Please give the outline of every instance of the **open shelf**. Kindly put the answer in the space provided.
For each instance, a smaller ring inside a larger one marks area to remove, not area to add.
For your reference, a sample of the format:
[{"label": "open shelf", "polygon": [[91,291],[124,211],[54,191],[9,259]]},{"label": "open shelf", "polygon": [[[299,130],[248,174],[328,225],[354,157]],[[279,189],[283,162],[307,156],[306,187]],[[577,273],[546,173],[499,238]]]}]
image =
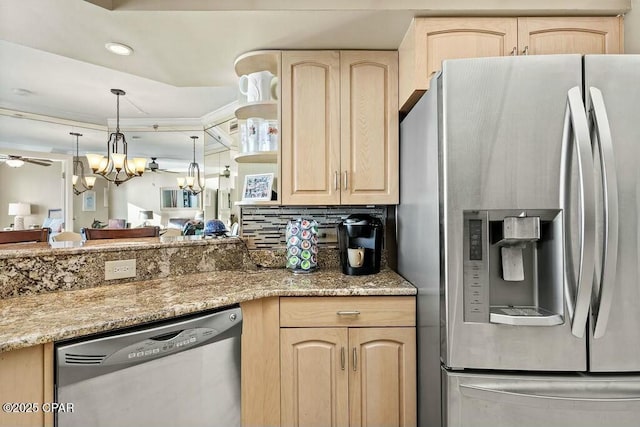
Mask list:
[{"label": "open shelf", "polygon": [[234,160],[238,163],[277,163],[277,151],[261,151],[259,152],[240,153],[236,156]]},{"label": "open shelf", "polygon": [[257,117],[269,120],[277,120],[277,101],[259,101],[246,104],[239,107],[235,110],[235,114],[236,118],[243,120],[254,117]]},{"label": "open shelf", "polygon": [[239,56],[235,61],[234,66],[237,75],[239,76],[249,74],[255,72],[266,70],[277,76],[278,74],[278,64],[280,60],[281,51],[265,50],[249,52]]}]

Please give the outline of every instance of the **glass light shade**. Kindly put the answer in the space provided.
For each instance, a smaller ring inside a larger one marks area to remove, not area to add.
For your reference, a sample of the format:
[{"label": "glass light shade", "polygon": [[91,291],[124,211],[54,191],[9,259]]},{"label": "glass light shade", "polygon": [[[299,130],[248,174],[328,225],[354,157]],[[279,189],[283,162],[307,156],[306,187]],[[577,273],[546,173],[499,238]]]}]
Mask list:
[{"label": "glass light shade", "polygon": [[91,169],[95,172],[100,169],[101,169],[101,165],[102,161],[105,158],[101,155],[88,153],[90,154],[86,154],[86,157],[89,165]]},{"label": "glass light shade", "polygon": [[95,184],[96,178],[97,177],[90,176],[89,177],[85,177],[86,186],[90,189],[92,189]]},{"label": "glass light shade", "polygon": [[181,188],[183,188],[185,184],[185,178],[183,177],[179,177],[175,178],[177,179],[178,186]]},{"label": "glass light shade", "polygon": [[72,184],[75,186],[77,184],[78,180],[79,177],[77,175],[73,175],[72,178]]},{"label": "glass light shade", "polygon": [[135,165],[135,171],[140,174],[142,174],[146,168],[147,160],[146,158],[134,158],[133,161]]},{"label": "glass light shade", "polygon": [[186,182],[187,186],[192,187],[193,187],[195,181],[195,177],[191,176],[187,176],[186,178]]},{"label": "glass light shade", "polygon": [[106,172],[108,165],[108,158],[104,157],[100,161],[97,172],[99,173]]},{"label": "glass light shade", "polygon": [[123,169],[125,160],[125,155],[121,153],[114,153],[110,155],[114,165],[114,168],[118,171]]}]

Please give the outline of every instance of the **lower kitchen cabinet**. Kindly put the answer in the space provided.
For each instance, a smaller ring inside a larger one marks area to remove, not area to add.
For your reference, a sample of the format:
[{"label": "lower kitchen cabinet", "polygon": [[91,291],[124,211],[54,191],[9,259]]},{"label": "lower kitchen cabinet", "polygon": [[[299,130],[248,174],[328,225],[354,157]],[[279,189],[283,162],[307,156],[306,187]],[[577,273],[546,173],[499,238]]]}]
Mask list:
[{"label": "lower kitchen cabinet", "polygon": [[282,426],[324,427],[329,426],[416,426],[416,387],[415,328],[282,328],[281,333],[281,414]]},{"label": "lower kitchen cabinet", "polygon": [[281,330],[281,414],[282,426],[297,426],[316,427],[347,426],[349,422],[347,353],[348,349],[348,330],[344,328],[293,328]]},{"label": "lower kitchen cabinet", "polygon": [[[282,298],[280,325],[304,327],[281,327],[280,334],[281,426],[348,426],[352,427],[367,426],[416,426],[416,348],[414,299],[402,297],[326,297],[320,298]],[[385,327],[386,322],[393,324],[405,323],[404,326]],[[303,312],[308,314],[307,320],[298,316]]]},{"label": "lower kitchen cabinet", "polygon": [[16,411],[7,411],[4,407],[0,414],[0,426],[24,427],[39,426],[53,426],[53,412],[43,412],[43,403],[53,403],[53,344],[49,343],[6,352],[0,353],[0,403],[4,404],[11,403],[24,405],[15,407]]}]

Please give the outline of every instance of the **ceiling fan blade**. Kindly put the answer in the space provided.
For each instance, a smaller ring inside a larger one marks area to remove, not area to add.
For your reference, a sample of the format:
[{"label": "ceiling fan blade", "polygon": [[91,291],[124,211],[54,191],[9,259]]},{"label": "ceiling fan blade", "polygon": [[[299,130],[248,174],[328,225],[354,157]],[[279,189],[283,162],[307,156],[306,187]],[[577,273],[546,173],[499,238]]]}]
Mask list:
[{"label": "ceiling fan blade", "polygon": [[24,157],[20,159],[26,162],[42,166],[49,166],[53,163],[52,162],[51,160],[42,159],[24,158]]}]

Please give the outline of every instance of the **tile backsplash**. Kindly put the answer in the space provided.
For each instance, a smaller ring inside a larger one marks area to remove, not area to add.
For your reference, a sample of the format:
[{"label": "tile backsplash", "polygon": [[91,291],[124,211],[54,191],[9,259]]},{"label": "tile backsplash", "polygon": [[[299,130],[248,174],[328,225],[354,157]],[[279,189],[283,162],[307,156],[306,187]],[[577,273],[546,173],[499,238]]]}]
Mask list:
[{"label": "tile backsplash", "polygon": [[337,206],[333,207],[323,206],[314,207],[292,206],[242,206],[241,211],[241,235],[247,245],[248,249],[277,249],[286,247],[285,236],[286,226],[289,221],[301,217],[316,220],[319,226],[319,246],[327,248],[337,248],[337,224],[349,215],[365,213],[381,219],[384,225],[387,212],[387,206]]}]

